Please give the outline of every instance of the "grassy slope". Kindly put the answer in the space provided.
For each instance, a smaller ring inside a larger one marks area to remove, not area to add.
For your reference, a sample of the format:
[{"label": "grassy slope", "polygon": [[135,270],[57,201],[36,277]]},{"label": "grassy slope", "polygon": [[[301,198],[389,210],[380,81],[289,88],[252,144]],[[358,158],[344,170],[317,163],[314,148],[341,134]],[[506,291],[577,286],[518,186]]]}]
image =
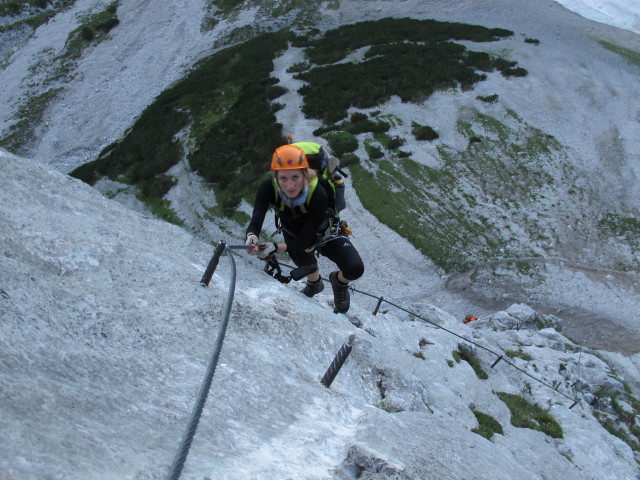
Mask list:
[{"label": "grassy slope", "polygon": [[[522,131],[509,127],[493,118],[477,113],[472,123],[459,123],[459,129],[470,139],[467,149],[460,152],[442,145],[439,149],[442,166],[436,169],[420,164],[409,158],[393,158],[377,163],[377,168],[351,167],[354,183],[366,208],[375,213],[381,221],[402,234],[446,271],[463,269],[471,264],[497,258],[511,257],[553,255],[549,245],[561,244],[563,239],[554,226],[572,221],[569,211],[558,207],[558,186],[572,186],[574,172],[560,146],[553,138],[533,129]],[[576,203],[587,205],[589,201],[580,188],[572,187],[567,190]]]}]

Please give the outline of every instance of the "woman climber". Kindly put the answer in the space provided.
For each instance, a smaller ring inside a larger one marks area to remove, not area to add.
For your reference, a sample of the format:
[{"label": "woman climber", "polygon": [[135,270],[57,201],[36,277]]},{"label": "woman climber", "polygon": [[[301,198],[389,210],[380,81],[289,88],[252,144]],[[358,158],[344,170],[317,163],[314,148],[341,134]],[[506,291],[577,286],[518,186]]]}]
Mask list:
[{"label": "woman climber", "polygon": [[[323,291],[324,285],[317,264],[315,253],[316,251],[336,264],[339,269],[330,273],[329,278],[334,293],[334,313],[345,313],[349,310],[350,302],[348,283],[361,277],[364,272],[364,266],[360,255],[347,237],[328,230],[332,213],[328,206],[328,194],[319,183],[315,170],[310,168],[304,151],[296,145],[288,144],[277,148],[272,156],[271,169],[274,178],[266,180],[258,187],[252,217],[246,232],[246,243],[249,254],[254,254],[263,260],[268,260],[271,255],[280,252],[287,252],[297,267],[315,266],[316,270],[307,276],[306,284],[302,292],[310,298]],[[276,224],[283,235],[284,242],[265,243],[258,240],[266,214],[270,207],[276,210]]]}]

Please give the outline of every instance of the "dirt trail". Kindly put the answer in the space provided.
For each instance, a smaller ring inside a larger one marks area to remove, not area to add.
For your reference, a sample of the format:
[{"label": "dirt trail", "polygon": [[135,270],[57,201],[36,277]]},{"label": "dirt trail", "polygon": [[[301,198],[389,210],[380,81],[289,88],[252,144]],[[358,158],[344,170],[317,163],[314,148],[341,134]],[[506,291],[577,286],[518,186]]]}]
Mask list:
[{"label": "dirt trail", "polygon": [[549,295],[539,295],[540,287],[543,283],[558,283],[557,289],[562,289],[564,285],[551,275],[540,282],[539,286],[523,288],[513,284],[503,289],[504,293],[500,298],[494,294],[501,289],[496,284],[489,287],[474,279],[474,275],[486,267],[521,262],[547,267],[551,264],[561,272],[582,274],[591,283],[602,286],[602,298],[608,297],[608,289],[614,288],[632,295],[637,300],[640,296],[640,287],[636,276],[630,273],[575,264],[559,258],[523,257],[504,259],[480,263],[460,272],[452,274],[445,280],[445,288],[464,296],[489,310],[505,309],[511,304],[521,302],[526,303],[540,313],[551,314],[561,319],[563,332],[567,337],[582,345],[592,348],[617,352],[629,356],[640,352],[640,330],[634,327],[638,323],[628,308],[624,311],[613,298],[606,312],[596,308],[591,309],[583,306],[567,304],[566,299],[560,300]]}]

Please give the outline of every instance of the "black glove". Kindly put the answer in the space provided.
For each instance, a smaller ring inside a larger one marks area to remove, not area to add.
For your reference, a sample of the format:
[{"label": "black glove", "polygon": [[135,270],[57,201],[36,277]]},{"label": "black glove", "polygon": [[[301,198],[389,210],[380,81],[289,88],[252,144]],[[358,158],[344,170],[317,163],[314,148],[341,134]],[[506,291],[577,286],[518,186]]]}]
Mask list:
[{"label": "black glove", "polygon": [[259,250],[257,254],[258,258],[266,261],[269,257],[277,252],[277,243],[261,243],[259,246]]}]

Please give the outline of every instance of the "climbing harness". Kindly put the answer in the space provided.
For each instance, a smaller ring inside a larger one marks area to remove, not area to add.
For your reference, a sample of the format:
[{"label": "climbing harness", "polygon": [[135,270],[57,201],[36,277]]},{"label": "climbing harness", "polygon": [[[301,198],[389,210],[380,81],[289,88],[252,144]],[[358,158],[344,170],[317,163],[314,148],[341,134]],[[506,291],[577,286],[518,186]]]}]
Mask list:
[{"label": "climbing harness", "polygon": [[316,252],[316,255],[319,256],[321,248],[329,242],[342,238],[346,239],[350,236],[353,237],[353,234],[346,221],[341,219],[336,215],[328,217],[328,226],[325,231],[325,232],[315,244],[305,250],[305,252]]}]

